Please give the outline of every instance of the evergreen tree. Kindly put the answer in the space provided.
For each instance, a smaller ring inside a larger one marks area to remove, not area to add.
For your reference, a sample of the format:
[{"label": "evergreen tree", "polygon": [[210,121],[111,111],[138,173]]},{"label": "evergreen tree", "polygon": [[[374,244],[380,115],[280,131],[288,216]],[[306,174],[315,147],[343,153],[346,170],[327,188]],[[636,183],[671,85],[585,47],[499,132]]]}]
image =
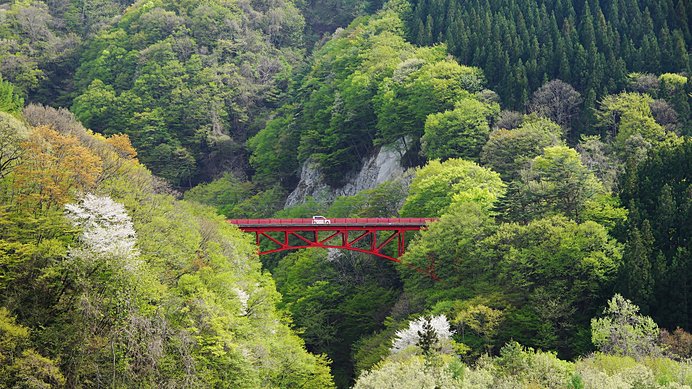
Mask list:
[{"label": "evergreen tree", "polygon": [[418,339],[416,346],[420,347],[423,353],[427,357],[429,357],[438,351],[439,351],[439,341],[436,330],[431,323],[431,319],[429,316],[425,316],[422,325],[421,329],[417,331]]},{"label": "evergreen tree", "polygon": [[641,307],[643,313],[648,313],[651,301],[654,295],[654,284],[651,259],[653,238],[651,232],[648,220],[644,220],[642,231],[635,227],[631,229],[628,240],[623,255],[623,271],[622,269],[623,294]]}]

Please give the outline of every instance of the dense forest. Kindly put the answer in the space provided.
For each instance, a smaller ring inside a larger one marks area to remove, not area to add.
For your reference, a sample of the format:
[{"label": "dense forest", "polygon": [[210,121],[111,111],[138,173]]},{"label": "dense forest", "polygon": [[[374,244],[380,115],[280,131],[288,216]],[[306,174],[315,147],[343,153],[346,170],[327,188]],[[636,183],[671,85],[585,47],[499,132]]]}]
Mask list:
[{"label": "dense forest", "polygon": [[[435,388],[692,388],[692,118],[691,3],[687,0],[546,1],[336,0],[15,0],[0,4],[0,387],[22,387]],[[227,218],[312,217],[425,217],[438,219],[408,239],[400,265],[361,252],[312,249],[258,256],[252,236],[223,221]],[[287,207],[287,196],[304,181],[306,168],[316,169],[319,182],[332,191],[347,187],[369,158],[395,144],[403,174],[350,195],[305,198]]]},{"label": "dense forest", "polygon": [[508,108],[523,108],[528,104],[532,92],[548,80],[559,79],[570,84],[583,94],[586,108],[594,108],[598,98],[621,90],[626,86],[628,72],[656,73],[685,72],[689,70],[690,62],[688,44],[691,38],[692,10],[690,1],[657,0],[573,1],[507,1],[413,0],[413,9],[409,24],[409,35],[415,43],[425,45],[446,41],[452,54],[465,64],[482,67],[492,88],[499,93]]}]

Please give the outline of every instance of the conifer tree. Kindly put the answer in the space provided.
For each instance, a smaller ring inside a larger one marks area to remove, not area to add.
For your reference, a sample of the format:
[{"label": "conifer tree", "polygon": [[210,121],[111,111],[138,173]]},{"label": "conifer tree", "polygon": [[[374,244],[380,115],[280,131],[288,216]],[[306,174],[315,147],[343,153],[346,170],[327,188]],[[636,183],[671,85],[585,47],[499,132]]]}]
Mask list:
[{"label": "conifer tree", "polygon": [[[650,302],[653,296],[653,292],[654,282],[652,276],[652,265],[650,260],[652,239],[650,227],[643,227],[641,231],[634,226],[630,231],[629,238],[623,254],[623,294],[634,302],[641,308],[643,313],[648,313]],[[645,220],[645,225],[648,226],[648,220]]]},{"label": "conifer tree", "polygon": [[439,340],[435,329],[431,323],[431,319],[429,316],[425,316],[421,326],[422,328],[417,331],[418,339],[416,346],[420,347],[424,355],[428,357],[435,353],[439,348],[438,344]]}]

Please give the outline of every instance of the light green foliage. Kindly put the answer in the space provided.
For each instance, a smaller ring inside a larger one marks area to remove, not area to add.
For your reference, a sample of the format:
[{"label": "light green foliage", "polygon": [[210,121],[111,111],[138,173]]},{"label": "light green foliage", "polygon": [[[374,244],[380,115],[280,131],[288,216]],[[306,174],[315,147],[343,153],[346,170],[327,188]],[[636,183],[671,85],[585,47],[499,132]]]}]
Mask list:
[{"label": "light green foliage", "polygon": [[308,197],[304,203],[299,204],[289,207],[287,207],[275,213],[274,217],[279,218],[308,218],[314,215],[323,215],[326,213],[327,205],[316,201],[313,197]]},{"label": "light green foliage", "polygon": [[[359,371],[369,368],[389,352],[391,345],[388,334],[398,328],[388,327],[373,341],[363,340],[374,331],[382,329],[385,316],[401,291],[395,268],[397,265],[380,259],[349,251],[326,253],[309,249],[306,253],[290,255],[279,262],[278,268],[271,268],[280,290],[292,313],[297,326],[304,329],[303,336],[312,350],[327,353],[334,361],[333,370],[338,383],[345,386],[354,374],[352,369]],[[405,195],[405,187],[402,181],[384,183],[353,196],[337,198],[329,208],[311,199],[306,203],[278,212],[276,217],[309,217],[320,213],[332,217],[394,217]],[[383,234],[377,239],[384,239]]]},{"label": "light green foliage", "polygon": [[411,61],[401,63],[391,78],[386,79],[376,98],[376,103],[378,138],[382,143],[391,143],[403,137],[411,137],[415,140],[422,136],[427,115],[452,109],[457,102],[483,89],[484,80],[482,72],[478,69],[461,65],[452,60],[424,61],[420,60],[416,62]]},{"label": "light green foliage", "polygon": [[675,109],[683,127],[683,133],[687,135],[692,135],[692,131],[690,119],[690,104],[689,100],[690,88],[690,82],[689,78],[681,74],[671,73],[666,73],[659,76],[661,94]]},{"label": "light green foliage", "polygon": [[481,158],[482,163],[500,174],[504,180],[512,180],[518,178],[520,170],[526,166],[530,160],[541,154],[545,147],[560,145],[562,141],[563,132],[559,126],[547,119],[534,116],[525,116],[520,127],[512,130],[498,129],[492,132],[488,141],[483,147]]},{"label": "light green foliage", "polygon": [[[298,160],[303,161],[310,157],[318,162],[328,183],[334,186],[342,185],[344,174],[359,167],[359,157],[365,156],[372,150],[377,118],[373,104],[373,99],[383,79],[390,76],[398,64],[403,60],[414,55],[414,48],[403,39],[403,23],[397,14],[391,11],[382,11],[376,15],[357,19],[346,29],[338,33],[315,53],[308,73],[301,81],[295,101],[297,119],[293,124],[295,131],[287,134],[300,140]],[[295,150],[284,149],[291,159]]]},{"label": "light green foliage", "polygon": [[211,182],[211,183],[198,185],[186,192],[184,196],[185,200],[192,201],[215,207],[219,213],[228,217],[232,214],[235,206],[252,196],[254,187],[252,183],[242,181],[230,173],[226,173],[223,177]]},{"label": "light green foliage", "polygon": [[283,295],[281,306],[291,312],[295,327],[299,329],[307,345],[312,352],[325,353],[334,361],[333,374],[338,385],[347,385],[352,372],[352,363],[350,345],[363,336],[381,328],[383,315],[393,304],[398,292],[395,277],[395,271],[389,263],[356,253],[345,252],[327,257],[327,252],[313,249],[288,254],[273,271],[279,292]]},{"label": "light green foliage", "polygon": [[[372,369],[375,365],[383,360],[390,355],[390,351],[392,344],[392,340],[397,330],[396,326],[389,325],[384,329],[375,333],[361,337],[353,346],[353,355],[355,376],[359,376],[361,372]],[[388,320],[390,325],[392,322]]]},{"label": "light green foliage", "polygon": [[37,353],[34,349],[28,348],[30,344],[28,328],[16,323],[16,319],[12,317],[6,308],[0,306],[0,384],[5,387],[40,388],[62,387],[66,382],[58,367],[56,362]]},{"label": "light green foliage", "polygon": [[692,385],[692,367],[689,362],[678,362],[667,358],[657,357],[648,357],[638,361],[628,356],[620,356],[597,353],[591,357],[575,362],[575,368],[585,387],[634,388],[642,387],[659,388],[685,388]]},{"label": "light green foliage", "polygon": [[[285,185],[287,180],[296,174],[298,167],[298,162],[294,155],[298,145],[299,137],[292,128],[296,126],[289,113],[282,115],[278,115],[267,122],[265,127],[254,136],[248,140],[248,146],[251,150],[250,163],[255,170],[253,182],[266,186],[275,184],[278,182]],[[282,108],[290,112],[292,106],[286,106]]]},{"label": "light green foliage", "polygon": [[16,93],[14,86],[10,82],[6,81],[0,76],[0,112],[4,112],[16,115],[20,113],[24,105],[24,99]]},{"label": "light green foliage", "polygon": [[[95,241],[91,238],[110,231],[108,226],[97,231],[70,225],[62,212],[38,208],[6,195],[5,186],[1,186],[0,273],[0,303],[8,309],[0,311],[0,345],[9,338],[12,361],[2,363],[2,380],[51,385],[86,386],[99,382],[116,387],[155,387],[165,385],[201,387],[297,387],[328,388],[333,386],[326,357],[307,354],[303,341],[290,331],[282,314],[275,310],[280,297],[269,274],[262,274],[255,247],[247,236],[209,209],[198,204],[178,201],[167,195],[154,194],[155,180],[132,156],[128,143],[120,137],[107,139],[57,121],[56,129],[71,134],[70,141],[98,156],[98,166],[65,164],[65,175],[78,168],[83,175],[100,175],[94,190],[123,204],[133,222],[136,235],[125,229],[127,244],[135,244],[129,255],[121,256],[98,247],[118,243],[102,237]],[[11,173],[1,183],[11,179],[27,197],[38,188],[27,187]],[[8,311],[31,330],[31,338],[6,319]],[[21,163],[37,163],[38,153],[27,153]],[[66,191],[57,203],[74,201],[73,192]],[[215,199],[218,192],[200,190],[200,197]],[[48,134],[56,140],[68,138],[56,130]]]},{"label": "light green foliage", "polygon": [[490,128],[488,123],[491,118],[499,113],[499,104],[488,105],[473,99],[466,98],[456,103],[454,110],[436,114],[432,114],[427,117],[425,124],[425,131],[421,140],[423,153],[430,159],[461,158],[478,161],[482,145],[486,143]]},{"label": "light green foliage", "polygon": [[564,387],[569,380],[574,367],[568,362],[559,360],[556,356],[555,353],[536,351],[531,348],[525,348],[516,342],[510,342],[501,348],[500,355],[493,361],[496,372],[505,377],[514,377],[527,386],[531,384],[546,388],[559,388]]},{"label": "light green foliage", "polygon": [[328,216],[333,217],[392,217],[397,215],[398,210],[406,195],[406,189],[405,185],[401,180],[385,182],[372,189],[364,190],[353,196],[342,196],[337,198],[332,204],[327,212]]},{"label": "light green foliage", "polygon": [[226,212],[226,215],[231,218],[265,218],[270,217],[283,207],[285,196],[285,191],[281,188],[277,186],[257,193],[245,199]]},{"label": "light green foliage", "polygon": [[416,355],[412,355],[401,359],[391,359],[380,364],[374,369],[363,373],[358,377],[354,389],[383,389],[387,388],[396,389],[411,389],[458,388],[462,387],[459,373],[463,370],[463,366],[453,360],[447,360],[437,365],[428,365],[424,357]]},{"label": "light green foliage", "polygon": [[[388,8],[372,16],[357,19],[346,29],[338,32],[314,54],[309,71],[301,80],[294,102],[296,121],[291,121],[277,138],[300,137],[299,160],[314,159],[319,165],[329,185],[342,186],[345,173],[358,169],[361,159],[371,153],[376,144],[388,144],[403,141],[407,150],[417,153],[426,118],[429,114],[453,109],[456,102],[482,89],[483,75],[478,69],[460,65],[456,61],[446,58],[445,46],[416,48],[405,41],[401,16]],[[409,154],[405,159],[408,165],[416,165],[418,157]],[[276,132],[273,127],[264,131]]]},{"label": "light green foliage", "polygon": [[670,88],[684,88],[685,84],[687,83],[688,79],[687,77],[681,74],[671,73],[660,74],[659,78],[660,82],[664,84]]},{"label": "light green foliage", "polygon": [[172,181],[174,185],[190,187],[192,182],[219,176],[223,169],[244,166],[235,157],[253,129],[263,125],[269,105],[286,90],[289,72],[300,53],[300,33],[305,23],[291,0],[240,7],[224,0],[202,3],[188,1],[164,2],[159,1],[139,3],[129,7],[115,25],[100,31],[83,50],[75,77],[78,94],[72,107],[86,125],[107,134],[123,132],[129,134],[140,153],[141,160],[157,174]]},{"label": "light green foliage", "polygon": [[436,363],[431,364],[421,356],[408,354],[404,355],[400,354],[388,358],[360,376],[356,383],[356,388],[392,388],[407,387],[411,382],[415,387],[428,388],[461,388],[466,389],[503,388],[614,388],[618,389],[647,388],[689,388],[692,380],[692,371],[689,362],[678,362],[664,358],[651,358],[638,362],[629,357],[613,356],[597,353],[587,358],[572,362],[558,359],[555,353],[539,351],[522,346],[515,342],[510,342],[503,347],[498,356],[494,357],[486,356],[482,357],[471,367],[441,355]]},{"label": "light green foliage", "polygon": [[19,161],[24,149],[19,145],[29,137],[29,131],[25,124],[13,116],[4,112],[0,112],[0,179],[4,178],[8,174],[9,174]]},{"label": "light green foliage", "polygon": [[[433,160],[423,167],[418,169],[409,189],[409,194],[400,212],[403,217],[436,217],[444,214],[448,207],[455,202],[455,196],[468,191],[480,189],[484,197],[491,199],[490,203],[504,194],[504,186],[498,174],[485,168],[479,166],[473,162],[460,159],[451,159],[444,162]],[[459,199],[469,199],[465,195]]]},{"label": "light green foliage", "polygon": [[[516,309],[505,312],[505,319],[500,331],[502,339],[512,338],[526,344],[567,354],[583,352],[590,347],[585,332],[607,285],[611,284],[620,265],[621,255],[619,245],[609,237],[605,228],[593,222],[578,224],[563,217],[553,217],[534,221],[525,226],[506,224],[500,226],[494,234],[479,243],[475,252],[469,256],[477,264],[477,271],[494,274],[493,285],[502,291],[506,300]],[[469,273],[472,277],[479,273]]]},{"label": "light green foliage", "polygon": [[628,213],[627,209],[621,206],[619,198],[605,193],[600,193],[585,202],[582,216],[583,220],[588,220],[596,222],[610,230],[612,230],[619,225],[623,225],[627,219]]},{"label": "light green foliage", "polygon": [[653,99],[647,95],[643,95],[636,93],[623,93],[616,95],[605,96],[597,113],[597,119],[599,126],[605,130],[609,136],[613,137],[615,150],[619,152],[621,160],[627,160],[629,147],[627,142],[634,136],[639,136],[646,142],[654,145],[663,141],[666,135],[665,129],[654,121],[649,104]]},{"label": "light green foliage", "polygon": [[[381,0],[314,1],[154,0],[19,0],[0,7],[0,74],[0,152],[0,307],[0,362],[0,386],[49,387],[332,387],[353,385],[354,371],[363,372],[357,387],[578,388],[682,387],[692,385],[689,363],[658,357],[654,324],[630,312],[628,320],[594,319],[594,335],[587,325],[616,285],[667,329],[687,325],[689,312],[689,142],[689,94],[687,6],[684,1],[603,2],[505,2],[511,6],[486,2],[393,0],[377,13]],[[264,273],[250,236],[225,223],[224,217],[312,216],[317,215],[353,217],[427,216],[440,218],[419,234],[409,233],[402,265],[358,253],[313,251],[267,257]],[[295,184],[301,163],[312,159],[332,186],[338,186],[383,144],[400,143],[403,166],[421,166],[406,199],[406,183],[390,182],[328,205],[312,201],[280,212],[286,194]],[[124,204],[135,230],[120,242],[135,245],[125,257],[96,248],[88,226],[71,224],[61,210],[86,192]],[[604,130],[599,138],[584,138],[576,152],[563,146],[564,130],[547,119],[515,113],[496,120],[499,96],[486,89],[484,73],[512,109],[525,110],[531,91],[558,75],[584,95],[583,115],[576,121],[578,94],[539,93],[530,108],[571,127],[571,142],[584,132]],[[422,329],[414,346],[388,357],[393,337],[413,317],[445,314],[455,325],[454,343],[441,356],[429,326]],[[66,113],[30,105],[18,119],[24,99],[70,107],[93,130],[112,137],[94,136]],[[180,188],[207,181],[176,202],[143,165]],[[602,97],[622,90],[627,68],[640,70],[629,86],[637,92]],[[605,352],[637,354],[637,358],[592,352],[591,339]],[[230,171],[254,181],[245,182],[225,174]],[[610,234],[627,241],[623,251]],[[506,342],[515,339],[540,351]],[[358,16],[350,26],[331,32]],[[622,188],[620,199],[609,193]]]},{"label": "light green foliage", "polygon": [[[59,67],[65,64],[74,54],[75,49],[76,37],[59,30],[47,4],[42,1],[15,1],[0,11],[0,37],[3,42],[0,48],[0,71],[5,79],[13,83],[21,95],[25,96],[37,88],[50,72],[50,67]],[[55,84],[60,84],[60,80],[55,80]]]},{"label": "light green foliage", "polygon": [[649,317],[638,314],[639,308],[630,301],[617,294],[608,302],[608,307],[603,311],[605,317],[591,320],[593,344],[601,351],[608,354],[630,356],[636,358],[641,358],[647,356],[658,356],[661,352],[657,344],[659,329],[655,322]]},{"label": "light green foliage", "polygon": [[525,221],[552,214],[562,214],[578,221],[585,220],[583,213],[589,200],[598,201],[597,195],[605,194],[605,190],[594,174],[589,171],[582,163],[576,150],[563,146],[552,146],[544,149],[543,154],[533,159],[529,167],[521,172],[521,181],[515,181],[510,187],[505,209],[510,219]]},{"label": "light green foliage", "polygon": [[439,300],[443,296],[450,298],[471,297],[478,289],[482,290],[485,282],[491,275],[488,271],[489,264],[484,263],[473,253],[478,242],[492,233],[495,228],[494,221],[487,208],[480,204],[472,202],[463,202],[450,208],[438,221],[432,224],[411,242],[402,261],[423,270],[433,267],[436,275],[442,279],[448,280],[446,284],[426,282],[420,274],[414,273],[406,279],[414,284],[416,292],[434,301]]},{"label": "light green foliage", "polygon": [[461,336],[461,341],[465,343],[466,332],[468,331],[477,334],[482,340],[487,353],[491,351],[499,327],[503,318],[503,311],[495,309],[480,304],[478,305],[473,305],[459,312],[453,322],[460,328]]},{"label": "light green foliage", "polygon": [[100,79],[95,79],[82,94],[75,99],[73,104],[72,111],[85,125],[97,131],[103,131],[109,127],[109,124],[115,115],[116,95],[112,86],[104,84]]}]

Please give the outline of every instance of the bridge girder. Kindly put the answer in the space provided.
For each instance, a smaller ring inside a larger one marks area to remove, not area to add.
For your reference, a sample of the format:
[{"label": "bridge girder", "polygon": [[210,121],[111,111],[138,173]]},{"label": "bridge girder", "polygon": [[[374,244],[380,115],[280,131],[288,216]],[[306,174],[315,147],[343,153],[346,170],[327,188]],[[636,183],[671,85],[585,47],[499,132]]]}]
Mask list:
[{"label": "bridge girder", "polygon": [[[400,263],[406,247],[406,232],[424,229],[426,224],[436,219],[411,218],[407,219],[379,218],[369,218],[367,219],[332,219],[330,224],[312,224],[310,219],[236,219],[228,221],[236,225],[244,232],[254,233],[259,255],[263,255],[291,250],[312,248],[333,249],[342,249],[370,254],[393,262]],[[427,269],[413,268],[437,280],[434,270],[434,263]],[[266,241],[264,247],[271,246],[263,250],[262,245]]]}]

